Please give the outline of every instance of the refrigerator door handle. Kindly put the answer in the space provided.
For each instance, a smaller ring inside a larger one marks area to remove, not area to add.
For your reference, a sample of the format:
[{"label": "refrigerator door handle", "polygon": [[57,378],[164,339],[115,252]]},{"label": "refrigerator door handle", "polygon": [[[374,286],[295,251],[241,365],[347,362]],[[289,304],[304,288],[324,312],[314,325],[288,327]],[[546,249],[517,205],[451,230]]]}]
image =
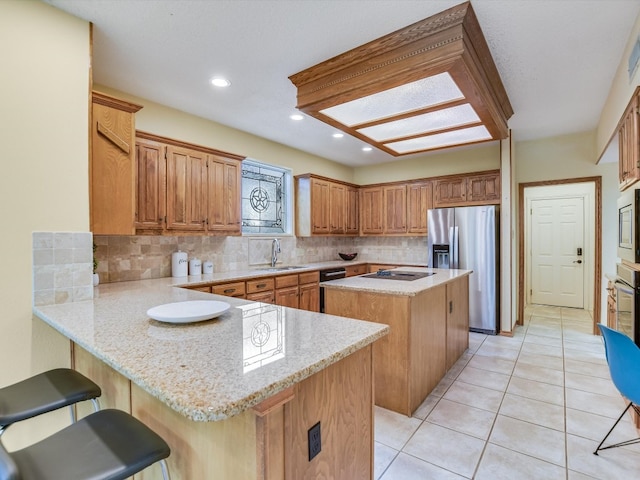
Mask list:
[{"label": "refrigerator door handle", "polygon": [[450,268],[455,269],[459,269],[459,260],[458,255],[459,245],[458,228],[459,227],[455,226],[450,228],[450,233],[451,245],[450,243],[451,255]]}]

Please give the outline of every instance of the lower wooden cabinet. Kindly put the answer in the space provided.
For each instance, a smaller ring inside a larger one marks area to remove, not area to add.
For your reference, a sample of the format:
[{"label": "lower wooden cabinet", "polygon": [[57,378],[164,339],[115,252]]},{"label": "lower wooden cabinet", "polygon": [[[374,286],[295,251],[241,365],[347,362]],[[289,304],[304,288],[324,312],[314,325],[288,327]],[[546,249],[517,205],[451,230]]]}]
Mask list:
[{"label": "lower wooden cabinet", "polygon": [[345,267],[346,273],[346,277],[348,277],[360,275],[367,273],[368,273],[368,265],[366,264],[361,264],[357,265],[349,266]]},{"label": "lower wooden cabinet", "polygon": [[455,282],[446,284],[446,306],[447,310],[446,347],[446,367],[448,371],[468,348],[469,330],[469,277],[465,276]]},{"label": "lower wooden cabinet", "polygon": [[299,286],[294,286],[278,289],[275,292],[275,304],[287,307],[294,308],[298,308],[299,304]]},{"label": "lower wooden cabinet", "polygon": [[211,288],[211,293],[215,294],[228,296],[240,298],[246,298],[246,293],[245,282],[236,282],[234,283],[230,283],[214,285]]}]

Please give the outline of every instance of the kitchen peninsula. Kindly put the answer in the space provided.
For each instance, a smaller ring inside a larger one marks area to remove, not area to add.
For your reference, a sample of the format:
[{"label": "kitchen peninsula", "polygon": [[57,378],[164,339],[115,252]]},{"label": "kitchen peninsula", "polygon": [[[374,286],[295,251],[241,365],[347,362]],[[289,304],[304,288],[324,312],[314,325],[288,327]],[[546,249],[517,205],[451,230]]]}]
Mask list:
[{"label": "kitchen peninsula", "polygon": [[464,270],[403,267],[375,274],[363,275],[323,283],[326,313],[386,324],[392,328],[388,336],[373,344],[375,399],[376,405],[410,416],[439,382],[468,347],[469,313],[469,276],[473,271]]},{"label": "kitchen peninsula", "polygon": [[[299,479],[304,478],[373,479],[373,396],[372,343],[388,333],[388,326],[178,288],[176,279],[159,279],[100,285],[93,300],[34,308],[34,314],[71,341],[71,366],[94,379],[103,389],[102,408],[117,408],[130,412],[165,438],[173,451],[168,460],[172,479]],[[205,299],[226,301],[232,308],[215,319],[192,324],[168,324],[149,319],[146,313],[149,308],[166,303]],[[320,422],[322,451],[310,461],[308,457],[308,429]],[[154,466],[135,478],[155,478]]]}]

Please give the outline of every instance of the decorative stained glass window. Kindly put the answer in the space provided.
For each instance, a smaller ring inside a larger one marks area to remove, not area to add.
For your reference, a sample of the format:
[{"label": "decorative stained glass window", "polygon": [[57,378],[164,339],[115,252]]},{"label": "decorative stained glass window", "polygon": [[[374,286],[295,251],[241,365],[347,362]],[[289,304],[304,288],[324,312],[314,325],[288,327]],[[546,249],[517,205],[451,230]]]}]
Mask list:
[{"label": "decorative stained glass window", "polygon": [[261,163],[251,160],[243,160],[242,165],[242,234],[290,234],[289,218],[290,212],[291,170]]}]

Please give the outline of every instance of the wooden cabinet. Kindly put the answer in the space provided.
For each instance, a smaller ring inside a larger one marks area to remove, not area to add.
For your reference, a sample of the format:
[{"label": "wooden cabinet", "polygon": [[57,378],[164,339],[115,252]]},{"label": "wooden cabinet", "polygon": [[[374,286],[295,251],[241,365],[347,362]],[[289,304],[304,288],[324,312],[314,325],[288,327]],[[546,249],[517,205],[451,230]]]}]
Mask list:
[{"label": "wooden cabinet", "polygon": [[469,277],[466,276],[454,282],[446,284],[447,317],[446,340],[446,369],[449,370],[468,348],[469,330]]},{"label": "wooden cabinet", "polygon": [[346,187],[346,206],[345,210],[346,220],[346,229],[345,233],[348,235],[358,235],[359,231],[359,192],[357,187]]},{"label": "wooden cabinet", "polygon": [[296,286],[279,289],[275,290],[275,304],[287,307],[294,308],[299,308],[299,288],[296,284]]},{"label": "wooden cabinet", "polygon": [[347,208],[346,203],[346,187],[341,184],[331,183],[329,186],[329,221],[330,227],[329,232],[332,234],[344,234],[346,231],[346,212]]},{"label": "wooden cabinet", "polygon": [[391,269],[398,268],[398,265],[378,264],[369,264],[368,267],[369,273],[375,273],[380,270],[387,270]]},{"label": "wooden cabinet", "polygon": [[383,233],[388,234],[401,234],[406,233],[407,197],[407,192],[406,185],[393,185],[383,187],[384,223],[384,228]]},{"label": "wooden cabinet", "polygon": [[223,232],[227,234],[241,234],[241,166],[239,162],[214,155],[209,155],[207,162],[207,204],[206,226],[208,231],[217,232]]},{"label": "wooden cabinet", "polygon": [[621,190],[625,189],[640,179],[640,132],[639,105],[640,87],[638,87],[624,113],[618,127],[619,165],[619,184]]},{"label": "wooden cabinet", "polygon": [[296,236],[327,235],[355,235],[359,230],[358,219],[357,186],[317,176],[308,174],[295,177],[296,205]]},{"label": "wooden cabinet", "polygon": [[137,132],[136,150],[137,154],[137,189],[136,234],[210,234],[241,235],[241,165],[242,157],[161,137],[144,132]]},{"label": "wooden cabinet", "polygon": [[91,125],[91,145],[89,166],[90,182],[90,229],[94,234],[111,235],[131,235],[135,233],[136,190],[135,141],[135,113],[143,107],[93,91],[92,96]]},{"label": "wooden cabinet", "polygon": [[240,298],[245,298],[246,293],[245,286],[245,282],[235,282],[233,283],[229,283],[213,285],[211,287],[211,293],[221,295]]},{"label": "wooden cabinet", "polygon": [[311,272],[299,273],[299,303],[298,308],[309,311],[318,312],[320,311],[319,297],[319,271],[315,271]]},{"label": "wooden cabinet", "polygon": [[474,175],[467,176],[467,191],[466,204],[468,205],[479,204],[496,204],[500,203],[501,190],[500,187],[500,177],[499,173],[490,173],[492,174]]},{"label": "wooden cabinet", "polygon": [[485,172],[438,178],[434,180],[433,189],[433,206],[437,208],[442,207],[461,206],[465,206],[487,204],[499,204],[501,199],[500,178],[500,171]]},{"label": "wooden cabinet", "polygon": [[360,232],[362,235],[377,234],[382,234],[384,230],[383,200],[384,196],[382,187],[378,186],[376,187],[362,187],[360,190],[359,202],[360,210]]},{"label": "wooden cabinet", "polygon": [[366,264],[360,264],[358,265],[353,265],[345,267],[346,273],[346,277],[348,277],[360,275],[367,273],[368,273],[368,265]]},{"label": "wooden cabinet", "polygon": [[207,194],[206,190],[207,180],[206,155],[202,152],[176,147],[170,145],[167,149],[167,222],[166,229],[171,230],[204,232],[206,227]]},{"label": "wooden cabinet", "polygon": [[246,282],[246,290],[247,294],[246,297],[249,300],[267,303],[275,303],[274,288],[274,278],[259,278],[254,280],[250,280]]},{"label": "wooden cabinet", "polygon": [[412,183],[407,186],[407,233],[418,235],[427,235],[427,210],[433,208],[433,189],[431,181],[426,182]]},{"label": "wooden cabinet", "polygon": [[142,230],[161,232],[165,225],[166,213],[166,171],[165,146],[157,142],[141,139],[137,139],[136,145],[137,180],[136,219],[135,227],[137,231]]}]

